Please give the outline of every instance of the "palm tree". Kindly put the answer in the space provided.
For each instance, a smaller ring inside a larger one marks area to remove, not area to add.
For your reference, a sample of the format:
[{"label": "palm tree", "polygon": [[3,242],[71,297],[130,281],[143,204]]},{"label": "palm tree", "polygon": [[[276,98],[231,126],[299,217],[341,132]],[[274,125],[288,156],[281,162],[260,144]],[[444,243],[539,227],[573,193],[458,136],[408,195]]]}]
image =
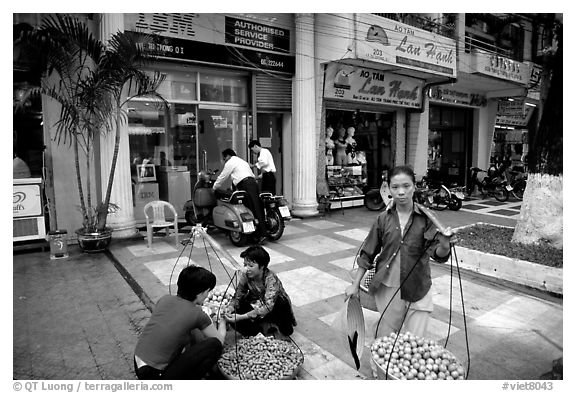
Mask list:
[{"label": "palm tree", "polygon": [[[141,69],[155,54],[147,50],[152,37],[145,37],[137,42],[132,34],[124,32],[115,33],[107,43],[96,39],[85,24],[74,17],[59,14],[46,18],[39,27],[23,33],[18,41],[27,48],[37,53],[38,66],[45,72],[40,86],[30,89],[29,95],[44,94],[59,103],[61,107],[58,121],[55,125],[55,141],[60,144],[68,144],[73,150],[80,210],[83,218],[83,228],[85,232],[98,232],[105,229],[108,214],[119,207],[110,202],[110,198],[119,150],[121,125],[127,121],[127,114],[123,106],[134,97],[151,97],[160,105],[166,105],[165,99],[156,91],[164,79],[159,72],[148,74]],[[91,191],[91,167],[95,138],[101,135],[114,133],[114,151],[104,199],[94,204]],[[86,184],[83,184],[81,168],[80,151],[86,156]]]}]

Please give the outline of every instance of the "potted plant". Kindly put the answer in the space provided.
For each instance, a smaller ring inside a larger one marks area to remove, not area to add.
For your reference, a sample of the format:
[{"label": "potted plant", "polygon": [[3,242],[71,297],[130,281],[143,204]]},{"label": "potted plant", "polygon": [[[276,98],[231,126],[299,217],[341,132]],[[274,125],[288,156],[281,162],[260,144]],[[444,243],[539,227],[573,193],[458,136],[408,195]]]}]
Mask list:
[{"label": "potted plant", "polygon": [[[82,216],[82,227],[76,231],[80,247],[87,252],[101,251],[107,248],[113,231],[106,225],[108,215],[120,208],[110,201],[119,148],[121,125],[128,120],[124,105],[132,98],[145,96],[154,98],[159,105],[165,105],[167,101],[156,91],[164,79],[159,72],[146,73],[142,68],[155,54],[143,48],[149,48],[152,37],[148,36],[138,41],[128,32],[117,32],[106,42],[96,39],[86,25],[75,17],[58,14],[46,18],[39,27],[22,33],[18,42],[37,54],[38,65],[44,74],[41,84],[28,90],[28,96],[43,94],[58,102],[61,108],[58,121],[55,125],[54,140],[59,144],[68,144],[73,153],[80,209]],[[114,151],[106,188],[103,199],[95,201],[92,194],[92,166],[94,158],[94,141],[101,135],[114,138]],[[80,154],[85,156],[86,178],[82,177]]]}]

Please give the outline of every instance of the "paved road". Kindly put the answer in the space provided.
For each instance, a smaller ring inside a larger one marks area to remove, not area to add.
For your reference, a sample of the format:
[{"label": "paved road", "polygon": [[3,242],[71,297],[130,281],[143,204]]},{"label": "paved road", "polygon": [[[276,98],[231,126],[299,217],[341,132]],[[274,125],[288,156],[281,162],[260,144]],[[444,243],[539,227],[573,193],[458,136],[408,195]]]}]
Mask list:
[{"label": "paved road", "polygon": [[[46,253],[16,255],[14,261],[14,377],[24,379],[86,379],[133,379],[131,352],[138,334],[150,315],[144,304],[151,304],[168,291],[174,292],[174,283],[179,271],[191,260],[212,269],[222,286],[230,283],[234,274],[198,239],[193,247],[175,248],[173,239],[155,238],[152,250],[147,248],[144,240],[114,242],[110,251],[120,270],[133,279],[140,301],[112,263],[103,256],[82,255],[73,249],[69,260],[49,261]],[[433,265],[433,275],[435,308],[429,329],[430,337],[445,342],[451,323],[448,348],[466,363],[470,352],[470,379],[536,379],[551,368],[552,360],[562,356],[563,301],[462,272],[465,312],[461,307],[458,280],[445,265]],[[270,268],[278,273],[292,299],[299,324],[293,337],[307,358],[299,379],[371,379],[368,348],[364,351],[359,372],[354,367],[342,334],[332,328],[332,323],[342,304],[344,289],[348,284],[354,257],[377,213],[360,208],[332,212],[329,216],[289,222],[282,240],[264,245],[272,257]],[[511,205],[492,206],[469,201],[484,207],[437,213],[445,224],[456,227],[475,222],[489,222],[513,227],[515,220],[509,215],[499,215],[498,210],[515,210]],[[380,315],[365,308],[367,346],[374,337],[373,325]],[[238,261],[241,248],[235,248],[222,233],[211,233]],[[40,329],[35,323],[36,319],[49,328]],[[450,305],[451,281],[452,285],[452,313]]]}]

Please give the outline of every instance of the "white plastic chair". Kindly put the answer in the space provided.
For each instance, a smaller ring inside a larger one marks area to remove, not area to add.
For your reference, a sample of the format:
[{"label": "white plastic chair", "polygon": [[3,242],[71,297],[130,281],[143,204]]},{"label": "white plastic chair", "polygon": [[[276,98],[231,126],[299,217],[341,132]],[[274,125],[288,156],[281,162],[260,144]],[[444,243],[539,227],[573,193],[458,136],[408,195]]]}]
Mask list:
[{"label": "white plastic chair", "polygon": [[[175,238],[175,243],[178,248],[178,216],[174,206],[165,201],[158,200],[156,201],[152,201],[146,204],[144,208],[144,212],[146,219],[147,241],[149,249],[152,245],[153,229],[156,228],[166,228],[166,233],[168,237],[170,233],[170,226],[174,226]],[[169,208],[172,212],[174,216],[174,221],[167,221],[165,217],[165,208]],[[152,219],[150,219],[148,212],[152,208]]]}]

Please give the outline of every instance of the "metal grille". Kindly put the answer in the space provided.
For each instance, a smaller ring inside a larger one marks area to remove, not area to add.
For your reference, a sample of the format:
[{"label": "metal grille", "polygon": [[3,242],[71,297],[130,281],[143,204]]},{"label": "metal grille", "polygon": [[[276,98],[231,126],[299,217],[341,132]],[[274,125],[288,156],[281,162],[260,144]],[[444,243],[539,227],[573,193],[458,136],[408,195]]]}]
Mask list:
[{"label": "metal grille", "polygon": [[292,104],[292,84],[291,80],[286,80],[286,77],[277,77],[258,74],[256,77],[256,104],[258,109],[274,109],[291,110]]},{"label": "metal grille", "polygon": [[37,218],[31,218],[29,219],[25,219],[13,220],[13,237],[16,238],[26,236],[34,236],[39,234],[38,229]]}]

